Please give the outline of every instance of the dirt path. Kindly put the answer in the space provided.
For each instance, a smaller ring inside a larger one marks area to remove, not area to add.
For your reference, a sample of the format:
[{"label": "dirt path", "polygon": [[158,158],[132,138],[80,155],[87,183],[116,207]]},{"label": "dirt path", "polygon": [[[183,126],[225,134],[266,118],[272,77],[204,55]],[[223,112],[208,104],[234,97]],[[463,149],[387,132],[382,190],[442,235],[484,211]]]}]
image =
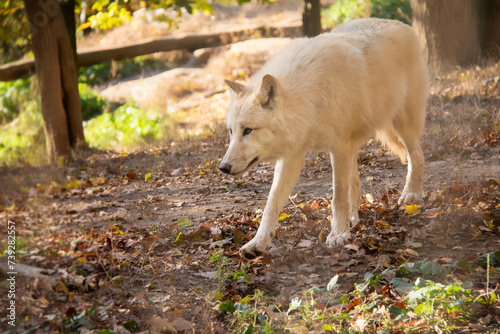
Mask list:
[{"label": "dirt path", "polygon": [[[2,170],[1,179],[4,190],[0,219],[15,221],[18,235],[25,243],[18,256],[19,262],[51,272],[59,270],[82,278],[77,284],[67,280],[51,290],[29,279],[19,280],[19,317],[27,317],[20,327],[57,328],[67,323],[67,318],[98,303],[108,313],[99,323],[115,330],[132,319],[144,330],[168,325],[182,331],[193,328],[200,332],[224,327],[210,307],[210,295],[218,289],[217,265],[209,261],[215,250],[221,248],[235,270],[242,267],[236,250],[255,234],[270,185],[273,169],[270,165],[259,166],[240,179],[226,177],[217,171],[215,158],[223,153],[224,145],[207,140],[178,148],[160,148],[134,154],[96,154],[63,168],[23,168]],[[493,154],[473,160],[450,156],[426,163],[426,202],[418,215],[409,215],[395,204],[405,176],[405,166],[375,144],[369,144],[360,155],[360,169],[364,201],[360,213],[361,222],[354,230],[351,243],[344,248],[328,249],[323,244],[329,229],[331,170],[326,154],[311,154],[297,186],[289,203],[270,252],[245,272],[251,276],[248,286],[236,280],[225,280],[223,291],[228,298],[244,297],[258,289],[283,300],[284,304],[309,286],[325,286],[336,273],[345,280],[344,290],[349,291],[366,273],[379,271],[383,268],[395,268],[406,261],[418,261],[426,258],[451,263],[499,249],[499,182],[492,179],[500,175],[498,155]],[[482,222],[491,218],[491,229]]]}]

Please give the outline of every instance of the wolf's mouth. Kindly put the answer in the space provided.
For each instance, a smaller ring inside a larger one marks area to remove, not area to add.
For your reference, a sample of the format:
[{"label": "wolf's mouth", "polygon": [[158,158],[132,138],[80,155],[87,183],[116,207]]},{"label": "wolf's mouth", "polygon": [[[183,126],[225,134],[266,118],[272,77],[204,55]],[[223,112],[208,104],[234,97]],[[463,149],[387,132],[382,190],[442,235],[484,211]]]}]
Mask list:
[{"label": "wolf's mouth", "polygon": [[258,162],[258,157],[255,157],[248,165],[245,170],[247,170],[253,166],[254,164]]},{"label": "wolf's mouth", "polygon": [[256,157],[247,165],[248,166],[241,171],[236,173],[231,173],[232,175],[237,177],[242,175],[254,165],[259,162],[259,157]]}]

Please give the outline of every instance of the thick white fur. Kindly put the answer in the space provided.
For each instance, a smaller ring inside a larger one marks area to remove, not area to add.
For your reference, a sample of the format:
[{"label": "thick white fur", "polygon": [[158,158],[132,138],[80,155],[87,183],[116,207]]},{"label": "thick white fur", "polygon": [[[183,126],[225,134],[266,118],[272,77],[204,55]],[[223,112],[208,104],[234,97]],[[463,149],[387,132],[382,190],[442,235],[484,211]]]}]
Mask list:
[{"label": "thick white fur", "polygon": [[[429,83],[428,74],[417,37],[411,27],[395,21],[374,19],[363,19],[353,21],[314,38],[299,38],[268,62],[246,87],[227,80],[232,96],[232,103],[227,116],[227,125],[231,131],[229,148],[220,165],[232,166],[230,174],[241,175],[258,161],[277,161],[273,183],[260,226],[254,238],[240,250],[249,259],[264,253],[270,246],[280,212],[299,178],[306,152],[310,150],[322,150],[331,152],[333,172],[332,230],[327,239],[329,246],[343,245],[350,236],[349,221],[357,224],[360,195],[360,184],[357,166],[357,152],[361,145],[374,135],[400,156],[402,160],[408,159],[408,172],[405,186],[399,203],[413,203],[422,199],[423,156],[419,142],[424,127],[425,109]],[[251,133],[244,135],[245,128],[252,129]]]}]

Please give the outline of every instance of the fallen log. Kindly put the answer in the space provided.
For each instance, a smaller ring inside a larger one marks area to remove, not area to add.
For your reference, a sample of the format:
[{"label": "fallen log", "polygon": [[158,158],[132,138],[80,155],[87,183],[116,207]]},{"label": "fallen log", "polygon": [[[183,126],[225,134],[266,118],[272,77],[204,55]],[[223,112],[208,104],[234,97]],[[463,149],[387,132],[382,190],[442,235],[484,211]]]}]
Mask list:
[{"label": "fallen log", "polygon": [[[300,35],[302,27],[301,25],[290,25],[288,26],[265,26],[241,30],[219,33],[192,35],[187,35],[155,39],[146,39],[134,44],[124,46],[104,48],[88,49],[77,54],[77,67],[84,67],[94,65],[109,60],[119,60],[125,58],[130,58],[153,53],[170,51],[175,50],[185,50],[192,51],[202,48],[218,46],[248,39],[248,37],[257,33],[270,36],[290,37]],[[0,81],[9,81],[29,76],[35,73],[35,67],[33,58],[26,60],[21,60],[2,65],[0,65]]]}]

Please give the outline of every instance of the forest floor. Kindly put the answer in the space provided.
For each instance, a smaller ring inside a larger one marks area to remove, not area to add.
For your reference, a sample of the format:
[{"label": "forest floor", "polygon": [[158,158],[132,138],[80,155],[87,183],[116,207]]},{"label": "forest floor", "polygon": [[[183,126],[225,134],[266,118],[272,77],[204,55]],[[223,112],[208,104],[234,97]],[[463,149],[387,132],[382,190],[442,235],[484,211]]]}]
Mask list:
[{"label": "forest floor", "polygon": [[[15,298],[7,297],[12,289],[7,280],[7,256],[1,264],[1,309],[5,311],[10,300],[15,300],[16,327],[10,326],[8,317],[1,313],[0,328],[8,332],[112,332],[221,333],[265,327],[266,320],[279,332],[306,333],[339,330],[376,333],[382,322],[363,323],[357,310],[374,292],[383,297],[394,323],[391,332],[402,333],[413,325],[408,321],[395,321],[394,306],[412,317],[407,300],[394,279],[404,279],[408,284],[418,276],[445,285],[470,281],[473,295],[492,296],[491,291],[498,291],[500,253],[492,257],[490,267],[485,266],[483,255],[500,250],[500,83],[498,78],[499,62],[473,68],[457,70],[445,77],[433,79],[427,111],[426,128],[422,141],[426,161],[424,178],[425,202],[417,207],[397,206],[397,198],[405,182],[406,166],[377,143],[370,141],[360,152],[358,161],[363,193],[359,224],[352,229],[352,237],[344,247],[327,248],[324,243],[330,229],[331,169],[328,153],[314,152],[309,153],[301,178],[284,209],[271,250],[255,261],[244,261],[237,250],[252,238],[259,224],[272,180],[273,165],[261,164],[238,179],[222,174],[217,167],[226,147],[227,137],[221,133],[160,145],[132,153],[87,151],[67,165],[0,167],[0,232],[4,254],[8,255],[8,233],[15,225],[16,252]],[[417,326],[421,331],[499,332],[500,308],[498,300],[491,299],[459,316],[455,313],[438,311]],[[316,301],[314,307],[325,312],[322,318],[308,319],[308,312],[298,314],[290,307],[299,298]],[[234,302],[259,307],[251,320],[236,317]],[[324,322],[329,313],[346,312],[351,320]],[[207,90],[227,109],[229,93]],[[367,282],[367,273],[379,275],[377,281],[361,291],[358,284]],[[324,290],[336,274],[338,278],[335,292]],[[348,296],[341,306],[328,303],[342,296]]]},{"label": "forest floor", "polygon": [[[25,265],[16,279],[16,311],[19,329],[66,331],[89,328],[103,328],[122,333],[170,328],[172,332],[223,332],[231,329],[230,323],[215,306],[223,300],[238,300],[259,290],[284,307],[312,286],[325,287],[333,276],[338,275],[342,284],[339,292],[348,293],[369,273],[380,273],[386,268],[384,282],[388,284],[398,268],[406,262],[418,263],[427,260],[453,269],[432,277],[437,281],[471,281],[477,293],[498,288],[499,273],[493,266],[488,274],[477,262],[478,256],[500,250],[500,168],[498,139],[499,85],[486,77],[498,69],[498,63],[484,70],[472,69],[455,76],[468,75],[480,93],[472,95],[460,80],[442,79],[430,96],[423,146],[426,159],[425,180],[425,203],[418,207],[418,213],[396,205],[406,174],[406,167],[376,143],[371,142],[360,151],[359,164],[364,199],[360,211],[360,220],[347,246],[330,249],[323,245],[330,228],[331,168],[327,154],[311,153],[292,197],[286,206],[271,250],[257,261],[249,263],[239,258],[238,249],[255,235],[272,179],[273,167],[263,163],[238,180],[222,174],[216,167],[225,150],[225,140],[208,137],[129,154],[92,152],[65,166],[0,168],[2,191],[0,211],[1,235],[7,236],[8,221],[14,222],[17,241],[17,262]],[[498,305],[489,309],[482,309],[470,319],[474,323],[490,315],[484,329],[499,321]],[[238,279],[216,277],[219,269],[245,274],[248,285]],[[1,284],[1,293],[6,296],[9,286]],[[92,313],[92,305],[99,305],[99,315]],[[3,317],[2,328],[9,329]]]}]

